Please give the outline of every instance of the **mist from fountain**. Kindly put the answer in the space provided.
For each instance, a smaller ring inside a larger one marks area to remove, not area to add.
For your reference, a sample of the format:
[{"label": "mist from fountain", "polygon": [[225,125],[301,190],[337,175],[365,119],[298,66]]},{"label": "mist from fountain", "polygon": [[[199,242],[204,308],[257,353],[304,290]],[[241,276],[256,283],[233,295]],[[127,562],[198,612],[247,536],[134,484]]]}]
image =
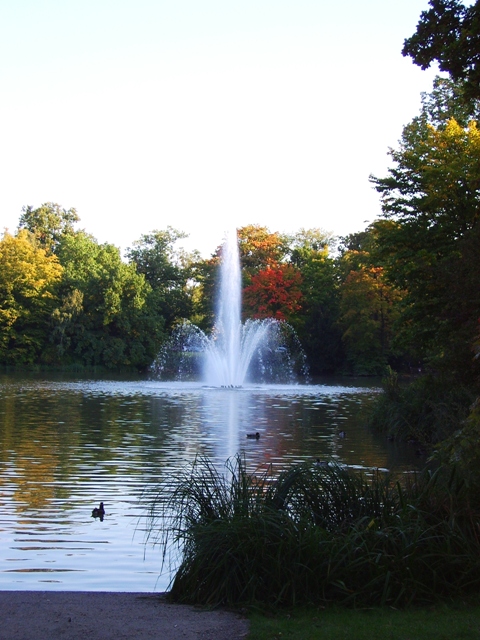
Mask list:
[{"label": "mist from fountain", "polygon": [[205,354],[204,376],[206,383],[214,386],[237,387],[242,386],[246,379],[249,366],[253,355],[264,338],[271,322],[267,321],[241,324],[241,274],[238,244],[235,230],[227,233],[222,250],[220,289],[213,339],[208,342]]},{"label": "mist from fountain", "polygon": [[220,287],[216,310],[214,328],[211,335],[207,337],[196,325],[186,322],[177,328],[172,337],[157,359],[152,368],[159,377],[173,376],[177,379],[190,379],[199,374],[207,386],[237,388],[248,382],[293,382],[295,378],[294,368],[306,369],[305,357],[294,331],[288,324],[271,318],[241,322],[241,291],[242,287],[239,251],[236,230],[227,233],[223,244],[220,271]]}]

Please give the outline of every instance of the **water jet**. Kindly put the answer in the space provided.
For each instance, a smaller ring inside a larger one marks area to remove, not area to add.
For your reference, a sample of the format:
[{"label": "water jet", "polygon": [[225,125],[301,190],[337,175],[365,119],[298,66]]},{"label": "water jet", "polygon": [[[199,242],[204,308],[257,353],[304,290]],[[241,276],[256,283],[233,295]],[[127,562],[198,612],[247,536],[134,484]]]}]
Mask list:
[{"label": "water jet", "polygon": [[248,383],[293,383],[306,376],[306,358],[293,328],[288,323],[271,318],[261,319],[250,319],[241,324],[241,267],[236,230],[227,233],[222,247],[220,271],[220,286],[213,329],[211,335],[206,335],[201,329],[189,322],[185,322],[176,328],[152,366],[153,371],[159,378],[183,380],[200,379],[208,386],[232,389],[237,389]]}]

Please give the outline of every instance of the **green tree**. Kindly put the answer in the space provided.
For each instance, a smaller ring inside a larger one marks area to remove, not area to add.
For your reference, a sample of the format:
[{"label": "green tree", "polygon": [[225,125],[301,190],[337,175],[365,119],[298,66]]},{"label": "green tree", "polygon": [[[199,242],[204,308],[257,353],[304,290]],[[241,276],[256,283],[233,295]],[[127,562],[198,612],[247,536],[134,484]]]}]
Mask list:
[{"label": "green tree", "polygon": [[457,0],[430,0],[430,10],[422,11],[415,35],[405,40],[402,52],[404,56],[410,56],[417,65],[424,69],[428,68],[435,60],[442,71],[448,72],[454,81],[459,81],[464,84],[467,97],[476,99],[480,98],[480,0],[468,7]]},{"label": "green tree", "polygon": [[472,119],[478,121],[480,117],[480,101],[466,98],[463,85],[448,78],[437,76],[434,80],[431,92],[423,92],[421,95],[421,111],[419,116],[413,120],[413,122],[420,121],[424,125],[428,123],[437,128],[444,128],[450,119],[454,118],[461,126],[466,127]]},{"label": "green tree", "polygon": [[334,373],[341,365],[342,355],[341,333],[337,323],[339,311],[339,283],[338,272],[335,261],[329,253],[334,244],[334,239],[330,234],[318,229],[302,229],[290,240],[290,261],[300,272],[302,276],[301,289],[303,296],[301,313],[292,318],[291,322],[306,353],[311,373],[316,374]]},{"label": "green tree", "polygon": [[204,331],[208,332],[213,328],[215,313],[215,306],[217,302],[217,293],[220,287],[220,256],[216,252],[211,258],[205,259],[200,259],[192,265],[192,273],[194,284],[192,291],[192,314],[191,318],[192,322]]},{"label": "green tree", "polygon": [[382,197],[383,216],[392,223],[379,228],[378,240],[388,279],[396,288],[405,291],[398,341],[414,349],[436,367],[442,366],[461,371],[468,377],[472,374],[471,348],[480,311],[479,267],[480,263],[480,133],[474,120],[463,127],[453,118],[441,126],[435,126],[418,118],[404,128],[399,150],[390,151],[395,164],[386,178],[371,178]]},{"label": "green tree", "polygon": [[72,208],[67,210],[54,203],[48,202],[35,209],[30,206],[24,207],[19,222],[19,229],[26,229],[32,233],[37,239],[41,247],[48,251],[55,252],[63,236],[74,232],[74,226],[80,219],[75,209]]},{"label": "green tree", "polygon": [[176,242],[188,236],[172,227],[162,231],[156,230],[149,234],[141,236],[140,240],[133,243],[133,247],[127,250],[127,257],[136,266],[137,272],[144,275],[151,288],[149,305],[164,319],[165,326],[169,331],[178,320],[190,318],[193,312],[193,301],[192,303],[194,265],[199,259],[197,254],[190,254],[175,248]]},{"label": "green tree", "polygon": [[112,368],[126,366],[145,367],[153,360],[165,335],[163,321],[148,304],[148,297],[151,289],[143,274],[138,273],[134,264],[127,264],[122,261],[118,248],[109,244],[100,244],[91,236],[83,232],[63,236],[57,252],[64,269],[62,284],[62,305],[58,307],[53,319],[55,324],[53,333],[59,354],[63,359],[88,365],[100,365]]},{"label": "green tree", "polygon": [[0,361],[4,364],[31,364],[42,360],[48,340],[51,314],[57,302],[57,291],[62,275],[62,268],[55,256],[49,255],[44,249],[39,248],[33,235],[24,228],[15,236],[5,233],[0,243]]}]

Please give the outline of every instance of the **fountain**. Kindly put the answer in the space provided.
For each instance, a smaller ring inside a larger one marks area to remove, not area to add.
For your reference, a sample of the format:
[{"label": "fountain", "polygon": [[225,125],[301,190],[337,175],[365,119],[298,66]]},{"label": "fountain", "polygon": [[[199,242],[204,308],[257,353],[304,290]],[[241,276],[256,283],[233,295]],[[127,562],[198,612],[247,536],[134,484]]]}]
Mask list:
[{"label": "fountain", "polygon": [[[165,591],[169,586],[169,573],[157,577],[158,559],[141,567],[146,558],[141,538],[139,560],[132,545],[133,531],[129,523],[137,523],[135,531],[142,531],[145,514],[142,505],[152,489],[162,498],[171,490],[173,480],[200,456],[207,456],[221,473],[228,473],[223,463],[240,452],[249,472],[266,467],[277,470],[300,461],[334,460],[378,473],[378,468],[390,466],[395,455],[403,471],[417,468],[418,460],[377,434],[369,433],[356,419],[362,398],[378,392],[367,387],[298,384],[294,374],[305,362],[295,334],[286,323],[269,320],[240,321],[241,292],[240,269],[234,234],[229,236],[222,252],[221,285],[214,329],[208,336],[190,322],[180,326],[157,360],[155,380],[123,379],[121,374],[105,380],[67,374],[57,377],[4,375],[0,387],[0,414],[6,416],[5,428],[0,428],[0,448],[7,470],[0,522],[4,544],[0,561],[0,589],[95,590]],[[96,500],[106,500],[105,520],[90,518],[90,508],[84,504],[87,484]],[[42,480],[42,491],[38,491],[38,468],[52,469]],[[31,447],[32,435],[42,440],[42,447]],[[58,477],[62,476],[62,492],[59,496]],[[260,438],[246,438],[251,432],[260,434]],[[26,501],[24,492],[38,498]],[[40,540],[32,551],[32,539]],[[33,463],[25,465],[26,455]],[[87,518],[93,528],[85,527]]]},{"label": "fountain", "polygon": [[209,337],[192,323],[185,322],[176,329],[153,365],[153,370],[159,378],[172,377],[182,380],[200,377],[207,386],[237,388],[248,382],[294,383],[299,375],[306,376],[305,356],[293,329],[289,324],[271,318],[241,322],[241,270],[236,230],[227,233],[222,250],[220,289],[213,332]]}]

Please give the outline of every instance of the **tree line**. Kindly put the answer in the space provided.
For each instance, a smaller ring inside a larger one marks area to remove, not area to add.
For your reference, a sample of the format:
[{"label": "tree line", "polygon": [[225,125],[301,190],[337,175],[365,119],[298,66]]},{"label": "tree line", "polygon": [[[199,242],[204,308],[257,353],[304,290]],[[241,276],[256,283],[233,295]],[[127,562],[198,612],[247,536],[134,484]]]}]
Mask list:
[{"label": "tree line", "polygon": [[[212,330],[221,256],[221,247],[208,259],[201,259],[198,252],[186,252],[176,247],[185,234],[170,227],[144,235],[127,250],[123,260],[119,248],[107,243],[101,244],[84,230],[75,230],[79,217],[74,209],[66,210],[53,203],[46,203],[37,208],[24,207],[16,233],[5,232],[0,244],[0,361],[3,365],[100,366],[112,369],[147,369],[176,324],[187,320],[207,331]],[[243,281],[243,319],[273,317],[292,324],[307,353],[313,374],[331,373],[380,374],[395,355],[391,345],[395,295],[377,267],[372,267],[368,258],[374,233],[373,229],[341,241],[318,229],[301,230],[290,237],[255,224],[238,229]]]},{"label": "tree line", "polygon": [[[302,229],[290,236],[255,224],[237,229],[242,269],[244,319],[271,317],[291,323],[304,347],[313,374],[379,375],[389,366],[398,370],[450,368],[470,380],[478,364],[471,351],[478,348],[480,310],[479,263],[480,133],[477,128],[478,100],[464,99],[460,83],[437,77],[432,93],[423,95],[420,114],[405,127],[398,148],[390,152],[393,164],[385,177],[370,177],[382,200],[383,215],[362,231],[339,239],[320,229]],[[123,259],[119,249],[110,243],[101,244],[88,232],[76,228],[80,220],[75,208],[67,210],[52,202],[37,207],[24,207],[15,233],[5,232],[0,243],[0,364],[7,365],[100,366],[112,369],[127,368],[146,370],[175,326],[186,319],[208,331],[212,328],[220,258],[220,247],[209,259],[202,259],[197,251],[187,253],[176,245],[186,234],[170,227],[143,235],[130,246]]]}]

